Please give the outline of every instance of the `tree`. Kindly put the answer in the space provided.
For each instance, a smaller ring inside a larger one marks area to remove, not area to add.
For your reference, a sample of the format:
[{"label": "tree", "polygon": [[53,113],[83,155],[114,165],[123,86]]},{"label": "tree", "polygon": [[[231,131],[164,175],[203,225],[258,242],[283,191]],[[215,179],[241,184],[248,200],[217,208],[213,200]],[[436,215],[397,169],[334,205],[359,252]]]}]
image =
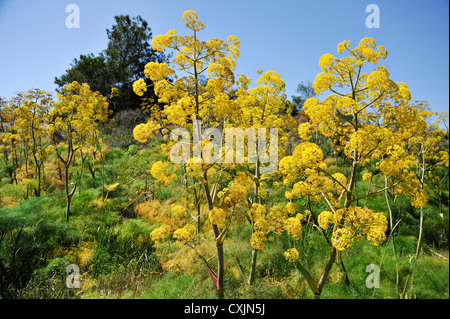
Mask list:
[{"label": "tree", "polygon": [[58,133],[62,139],[55,151],[59,159],[64,167],[65,175],[66,213],[66,220],[69,221],[71,199],[77,187],[77,183],[74,184],[71,190],[69,189],[70,179],[70,173],[69,169],[73,163],[74,156],[78,150],[84,146],[95,146],[98,142],[96,138],[98,131],[98,123],[106,121],[108,117],[108,104],[105,97],[96,92],[91,91],[89,86],[84,83],[73,82],[73,83],[64,85],[63,89],[57,94],[58,100],[50,111],[51,122],[48,128],[50,134]]},{"label": "tree", "polygon": [[17,185],[16,170],[19,166],[17,152],[17,148],[19,144],[19,136],[13,128],[15,121],[13,102],[18,98],[14,98],[10,100],[1,99],[0,104],[0,149],[1,153],[0,156],[5,164],[5,168],[10,179],[11,184],[15,182]]},{"label": "tree", "polygon": [[[255,152],[255,164],[234,164],[235,168],[238,172],[235,178],[230,184],[229,189],[235,184],[246,185],[249,189],[248,199],[251,205],[251,209],[247,209],[246,216],[252,227],[251,243],[252,249],[252,256],[249,275],[247,277],[239,263],[239,268],[249,284],[253,283],[258,251],[265,246],[265,238],[264,234],[270,224],[264,222],[267,213],[265,200],[271,187],[276,188],[277,182],[267,174],[263,174],[261,167],[268,164],[263,162],[264,155],[259,152],[273,154],[271,148],[277,148],[277,155],[274,163],[278,163],[278,155],[283,158],[287,151],[285,147],[289,144],[289,134],[296,126],[297,122],[290,114],[286,113],[287,106],[285,93],[285,84],[278,73],[271,71],[264,72],[259,70],[260,76],[257,80],[254,88],[246,89],[252,81],[241,75],[242,87],[236,93],[237,97],[236,101],[241,109],[241,116],[239,121],[235,121],[232,125],[245,129],[252,128],[255,132],[255,142],[257,146]],[[260,149],[260,142],[265,141],[269,135],[266,131],[270,128],[277,128],[277,134],[276,145],[273,144],[271,137],[266,150]],[[247,183],[239,172],[243,172],[251,177]]]},{"label": "tree", "polygon": [[294,106],[294,113],[296,114],[291,114],[294,116],[299,112],[301,111],[305,102],[308,98],[315,97],[316,95],[311,82],[303,82],[303,81],[298,84],[296,91],[300,95],[292,96],[292,102]]},{"label": "tree", "polygon": [[[143,71],[145,63],[150,61],[161,62],[166,59],[162,53],[154,51],[151,47],[150,42],[152,38],[152,34],[151,29],[146,21],[140,16],[131,18],[127,15],[114,16],[116,22],[111,29],[106,30],[109,41],[106,49],[101,52],[96,56],[91,53],[87,55],[80,55],[79,59],[74,59],[66,73],[60,77],[54,79],[60,90],[66,84],[76,81],[79,83],[86,83],[95,91],[99,91],[101,95],[107,97],[110,104],[110,109],[115,112],[126,109],[134,108],[138,108],[142,103],[138,97],[133,93],[132,84],[135,79],[143,77]],[[155,99],[152,88],[150,88],[145,96],[150,99]],[[111,94],[114,88],[121,92],[118,94]]]},{"label": "tree", "polygon": [[42,168],[46,155],[46,149],[47,145],[45,138],[47,134],[46,127],[48,123],[48,116],[49,110],[53,102],[52,97],[50,93],[36,88],[31,88],[21,95],[20,101],[14,111],[16,119],[14,124],[14,128],[19,135],[24,148],[26,171],[28,171],[28,158],[30,158],[35,168],[35,172],[34,176],[37,183],[35,190],[35,194],[39,197],[41,192],[42,172]]},{"label": "tree", "polygon": [[0,98],[0,132],[4,132],[5,131],[5,127],[7,120],[6,121],[7,115],[8,101],[5,99],[1,97]]},{"label": "tree", "polygon": [[[321,102],[315,97],[307,99],[304,105],[305,112],[311,120],[299,125],[299,134],[305,139],[309,139],[315,130],[336,144],[343,145],[349,172],[347,176],[340,173],[331,174],[327,172],[327,167],[323,162],[323,151],[314,143],[306,142],[299,144],[295,149],[292,156],[285,159],[280,164],[280,168],[288,184],[292,184],[292,190],[285,195],[289,198],[295,197],[307,200],[309,209],[307,214],[312,216],[316,226],[320,228],[330,246],[330,253],[320,279],[316,281],[299,262],[299,268],[307,280],[315,296],[319,298],[331,268],[336,260],[341,261],[343,252],[351,246],[353,241],[366,237],[371,244],[377,246],[385,240],[388,227],[387,218],[383,212],[374,212],[367,207],[359,207],[356,192],[358,171],[372,162],[387,176],[396,175],[397,180],[384,188],[369,192],[366,197],[383,193],[387,189],[397,189],[414,199],[418,206],[423,205],[426,200],[415,176],[415,156],[410,153],[405,140],[405,136],[420,125],[419,131],[423,129],[424,120],[416,121],[417,117],[408,117],[409,90],[405,83],[392,81],[386,67],[378,66],[368,70],[370,64],[376,65],[378,61],[386,58],[387,52],[383,46],[377,46],[372,38],[363,38],[355,48],[350,50],[350,41],[343,41],[338,46],[338,54],[347,52],[348,56],[337,58],[330,54],[324,54],[318,62],[323,71],[317,75],[313,85],[315,92],[319,95],[327,91],[331,93]],[[299,255],[294,247],[286,253],[286,258],[293,262],[297,262]],[[395,130],[392,125],[395,120],[403,120],[408,124],[401,130]],[[317,215],[314,211],[320,202],[325,202],[329,208]],[[331,234],[326,232],[333,225]]]},{"label": "tree", "polygon": [[[152,61],[160,63],[167,61],[163,53],[152,48],[150,42],[152,38],[152,34],[151,29],[146,21],[139,15],[131,19],[128,15],[114,16],[116,23],[111,29],[107,29],[107,33],[109,41],[106,50],[104,51],[107,58],[107,63],[114,72],[115,87],[119,89],[120,94],[117,109],[137,108],[141,102],[138,97],[134,94],[132,87],[133,82],[138,79],[144,77],[144,71],[146,63]],[[155,96],[150,81],[148,81],[149,89],[146,94],[147,99],[154,100]]]},{"label": "tree", "polygon": [[111,29],[107,29],[107,35],[109,40],[105,54],[108,58],[108,62],[113,64],[117,79],[121,83],[126,83],[131,84],[136,80],[144,76],[144,70],[145,64],[151,61],[163,62],[165,60],[162,52],[153,50],[150,44],[152,37],[152,32],[146,21],[139,15],[131,19],[128,15],[114,16],[116,23]]},{"label": "tree", "polygon": [[[239,40],[234,36],[229,36],[227,40],[211,39],[205,42],[198,39],[198,33],[204,29],[204,25],[198,20],[195,12],[189,10],[183,13],[182,19],[191,35],[179,36],[177,30],[170,30],[164,35],[158,35],[152,40],[153,49],[160,50],[170,49],[176,52],[175,58],[171,61],[171,67],[166,63],[149,62],[145,66],[144,75],[154,83],[154,90],[159,99],[151,107],[150,117],[147,123],[136,126],[133,132],[136,140],[146,142],[148,138],[161,131],[169,142],[163,147],[169,154],[176,142],[168,140],[172,131],[172,139],[176,139],[177,134],[193,136],[193,141],[186,139],[183,149],[194,155],[185,157],[181,164],[184,169],[186,179],[188,175],[192,177],[193,187],[198,186],[206,200],[216,248],[217,271],[215,271],[207,260],[196,248],[194,223],[199,222],[196,218],[187,219],[184,226],[165,223],[152,232],[152,237],[157,243],[171,234],[182,245],[186,245],[194,249],[205,264],[218,292],[219,297],[223,297],[224,285],[224,260],[223,243],[228,229],[225,221],[232,213],[232,207],[229,211],[217,206],[218,198],[214,195],[217,184],[217,178],[213,172],[221,171],[219,163],[206,161],[205,157],[208,152],[203,152],[205,145],[201,142],[202,136],[215,134],[211,131],[207,132],[201,128],[216,128],[230,125],[241,117],[241,111],[231,93],[236,80],[233,72],[239,55]],[[173,178],[168,169],[170,163],[158,161],[152,167],[152,174],[156,179],[170,183]],[[140,79],[133,83],[134,92],[141,97],[147,91],[148,85],[144,79]],[[208,81],[201,81],[201,74],[207,74]],[[162,110],[159,103],[165,105]],[[174,79],[169,83],[168,78]],[[178,151],[171,154],[177,155]]]},{"label": "tree", "polygon": [[79,83],[87,83],[93,91],[98,91],[105,96],[109,96],[111,90],[114,85],[114,75],[113,70],[110,69],[107,63],[107,58],[103,52],[96,56],[91,53],[87,55],[80,55],[80,57],[74,59],[66,73],[59,78],[55,78],[55,84],[57,84],[60,90],[65,84],[73,83],[71,82],[76,81]]}]

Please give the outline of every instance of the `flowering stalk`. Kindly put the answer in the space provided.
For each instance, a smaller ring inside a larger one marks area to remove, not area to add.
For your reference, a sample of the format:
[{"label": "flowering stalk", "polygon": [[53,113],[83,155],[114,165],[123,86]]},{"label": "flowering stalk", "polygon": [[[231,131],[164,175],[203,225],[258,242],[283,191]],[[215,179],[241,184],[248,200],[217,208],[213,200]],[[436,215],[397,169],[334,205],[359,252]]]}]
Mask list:
[{"label": "flowering stalk", "polygon": [[89,146],[95,144],[93,137],[98,131],[97,126],[99,121],[106,121],[109,113],[107,99],[97,92],[92,92],[87,84],[81,84],[74,82],[64,86],[62,90],[58,95],[59,101],[55,103],[49,114],[52,120],[48,127],[49,134],[52,135],[56,132],[62,133],[64,138],[61,146],[65,146],[67,153],[64,158],[57,148],[56,153],[60,161],[64,165],[65,178],[66,210],[66,220],[69,221],[71,199],[77,187],[77,183],[74,183],[72,190],[69,190],[69,185],[70,175],[69,168],[73,163],[75,153],[83,146]]},{"label": "flowering stalk", "polygon": [[[259,204],[261,204],[261,200],[259,194],[259,187],[261,175],[260,172],[260,165],[259,156],[256,161],[255,168],[255,179],[254,186],[255,184],[254,198],[253,202]],[[253,283],[256,266],[257,260],[258,249],[254,247],[252,247],[252,249],[251,262],[249,275],[247,279],[247,283],[250,285]],[[252,231],[252,236],[255,231],[254,225],[254,221],[251,221]]]},{"label": "flowering stalk", "polygon": [[[206,200],[215,241],[217,253],[217,271],[213,277],[219,297],[223,297],[223,288],[224,265],[223,244],[226,232],[219,230],[219,222],[226,218],[226,213],[223,209],[216,207],[215,201],[216,185],[211,187],[208,178],[208,170],[216,164],[206,164],[204,160],[201,125],[208,123],[210,127],[218,127],[225,121],[229,123],[240,114],[231,114],[236,103],[230,99],[229,91],[235,82],[234,72],[235,62],[239,55],[239,40],[233,36],[229,36],[225,42],[219,39],[211,39],[205,42],[199,40],[198,33],[206,27],[198,20],[197,14],[191,10],[183,12],[182,20],[191,34],[186,36],[179,36],[177,30],[170,30],[164,35],[157,35],[152,42],[153,50],[162,51],[169,49],[174,50],[176,54],[170,66],[166,63],[150,62],[146,64],[144,75],[153,82],[155,93],[158,97],[158,102],[150,106],[151,116],[146,124],[139,124],[133,131],[134,139],[144,143],[160,129],[167,143],[162,146],[164,152],[168,153],[174,162],[186,165],[187,173],[199,181]],[[173,160],[173,154],[169,151],[174,144],[173,137],[180,130],[194,137],[194,143],[190,141],[185,143],[188,154],[180,161]],[[166,175],[168,163],[158,162],[152,166],[152,174],[156,179],[168,184],[176,177],[175,173]],[[133,83],[133,89],[136,94],[142,96],[147,89],[146,80],[140,79]],[[194,192],[197,208],[197,243],[200,229],[200,195],[195,188],[194,181]],[[155,235],[166,232],[164,224],[156,231]],[[208,80],[205,84],[199,78],[207,73]],[[191,151],[195,154],[191,159]]]}]

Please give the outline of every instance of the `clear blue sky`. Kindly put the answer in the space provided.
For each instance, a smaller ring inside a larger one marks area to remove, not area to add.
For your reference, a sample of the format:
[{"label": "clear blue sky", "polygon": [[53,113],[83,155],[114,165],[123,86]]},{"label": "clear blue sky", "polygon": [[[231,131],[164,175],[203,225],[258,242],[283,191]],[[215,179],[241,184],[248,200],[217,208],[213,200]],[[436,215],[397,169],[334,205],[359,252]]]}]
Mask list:
[{"label": "clear blue sky", "polygon": [[[184,11],[190,9],[196,11],[200,20],[207,26],[203,34],[204,39],[215,38],[225,39],[229,35],[236,35],[241,40],[241,55],[237,62],[237,71],[255,79],[257,69],[277,71],[285,81],[288,97],[294,94],[297,84],[302,81],[313,81],[320,69],[318,63],[320,56],[325,53],[337,54],[336,49],[338,42],[350,39],[355,46],[361,38],[368,36],[388,49],[388,58],[380,63],[387,67],[394,81],[406,83],[411,91],[413,100],[428,100],[433,110],[438,112],[448,110],[449,102],[449,0],[390,0],[310,0],[306,1],[294,0],[230,0],[226,1],[208,0],[142,0],[112,1],[58,0],[24,1],[0,0],[0,97],[9,98],[17,92],[33,87],[55,91],[54,77],[62,75],[73,60],[81,54],[97,53],[106,48],[107,39],[106,30],[114,24],[114,16],[119,14],[140,15],[148,22],[155,36],[171,29],[184,30],[181,16]],[[66,6],[72,3],[80,7],[80,29],[66,29],[65,20],[69,13],[65,12]],[[378,5],[380,10],[380,28],[366,28],[366,6],[372,3]]]}]

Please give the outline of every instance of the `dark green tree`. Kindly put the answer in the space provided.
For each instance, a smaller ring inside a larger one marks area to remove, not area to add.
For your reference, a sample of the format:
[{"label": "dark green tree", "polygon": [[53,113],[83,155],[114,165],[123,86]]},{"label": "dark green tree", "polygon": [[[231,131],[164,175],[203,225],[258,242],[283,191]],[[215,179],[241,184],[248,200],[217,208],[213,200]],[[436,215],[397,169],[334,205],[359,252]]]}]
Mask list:
[{"label": "dark green tree", "polygon": [[309,98],[316,96],[311,82],[303,82],[303,81],[298,84],[296,91],[300,95],[292,96],[292,103],[294,107],[294,112],[297,113],[302,110],[305,101]]},{"label": "dark green tree", "polygon": [[[66,73],[55,79],[59,91],[66,84],[76,81],[80,83],[86,83],[94,90],[107,97],[110,104],[110,109],[115,113],[121,110],[139,108],[143,100],[133,93],[132,85],[134,81],[140,78],[146,79],[143,73],[146,63],[152,61],[159,62],[163,62],[167,60],[163,53],[154,51],[151,46],[152,32],[147,22],[140,16],[130,18],[129,15],[120,15],[115,17],[115,23],[111,28],[106,30],[107,36],[109,40],[106,49],[96,55],[92,53],[85,55],[80,55],[79,59],[74,59]],[[152,100],[155,96],[151,86],[144,96]],[[111,89],[114,87],[119,90],[119,94],[111,98]]]},{"label": "dark green tree", "polygon": [[101,52],[97,57],[93,53],[86,55],[80,55],[79,59],[75,58],[66,73],[59,78],[55,78],[55,83],[59,87],[58,92],[66,84],[76,81],[80,83],[86,83],[95,91],[99,91],[103,96],[110,96],[111,89],[114,85],[114,75],[113,70],[108,67],[105,55]]}]

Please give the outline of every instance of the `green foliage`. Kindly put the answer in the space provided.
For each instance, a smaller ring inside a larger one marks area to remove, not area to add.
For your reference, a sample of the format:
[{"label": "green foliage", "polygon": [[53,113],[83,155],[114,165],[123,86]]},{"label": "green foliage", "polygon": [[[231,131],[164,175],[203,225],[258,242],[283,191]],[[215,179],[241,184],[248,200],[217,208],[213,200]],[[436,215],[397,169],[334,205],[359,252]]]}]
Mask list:
[{"label": "green foliage", "polygon": [[183,299],[192,298],[193,293],[197,297],[199,292],[196,292],[196,284],[198,284],[198,276],[186,275],[176,275],[169,273],[163,277],[154,285],[150,291],[145,291],[141,298],[160,299]]},{"label": "green foliage", "polygon": [[69,225],[53,219],[55,216],[50,212],[46,210],[50,204],[48,198],[39,197],[20,202],[19,204],[12,208],[0,208],[0,276],[2,279],[1,285],[2,295],[7,297],[14,293],[15,289],[23,289],[32,276],[34,272],[42,267],[46,267],[48,255],[56,246],[68,244],[79,238],[80,233],[75,230]]}]

